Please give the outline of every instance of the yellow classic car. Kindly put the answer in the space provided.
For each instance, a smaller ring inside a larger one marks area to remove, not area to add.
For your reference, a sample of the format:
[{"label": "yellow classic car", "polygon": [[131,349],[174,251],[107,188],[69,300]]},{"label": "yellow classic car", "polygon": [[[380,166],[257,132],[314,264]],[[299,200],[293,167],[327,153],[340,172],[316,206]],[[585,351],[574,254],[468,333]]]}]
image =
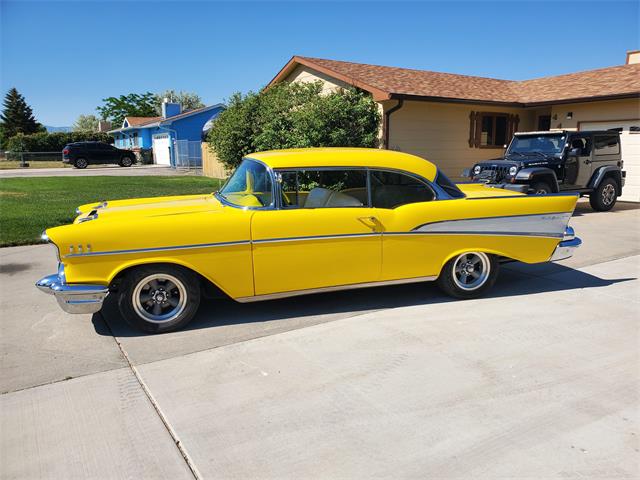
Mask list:
[{"label": "yellow classic car", "polygon": [[39,280],[36,287],[55,296],[61,308],[70,313],[90,313],[99,311],[106,295],[116,295],[121,315],[133,326],[149,332],[163,332],[183,327],[194,317],[202,296],[216,291],[242,303],[344,289],[434,280],[446,294],[463,299],[480,296],[495,283],[500,261],[513,260],[532,263],[568,258],[581,243],[568,225],[578,197],[571,194],[531,196],[477,184],[454,184],[428,160],[404,153],[379,149],[323,148],[260,152],[246,157],[220,191],[211,194],[109,201],[79,206],[74,224],[48,229],[42,236],[56,247],[59,259],[58,273]]}]

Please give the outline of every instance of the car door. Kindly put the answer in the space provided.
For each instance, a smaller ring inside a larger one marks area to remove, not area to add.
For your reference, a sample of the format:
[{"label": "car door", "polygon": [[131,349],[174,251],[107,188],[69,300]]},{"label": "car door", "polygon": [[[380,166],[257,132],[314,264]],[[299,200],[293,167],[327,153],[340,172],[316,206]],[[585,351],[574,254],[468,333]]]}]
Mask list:
[{"label": "car door", "polygon": [[374,210],[368,206],[367,174],[365,169],[308,169],[278,171],[277,194],[281,199],[277,209],[259,210],[253,214],[251,227],[254,270],[255,294],[260,295],[331,287],[379,281],[381,262],[381,233],[378,222],[374,217]]},{"label": "car door", "polygon": [[591,177],[593,165],[591,160],[592,156],[592,139],[590,135],[586,134],[582,135],[572,135],[568,141],[569,148],[565,162],[564,175],[564,180],[561,186],[561,189],[585,188]]}]

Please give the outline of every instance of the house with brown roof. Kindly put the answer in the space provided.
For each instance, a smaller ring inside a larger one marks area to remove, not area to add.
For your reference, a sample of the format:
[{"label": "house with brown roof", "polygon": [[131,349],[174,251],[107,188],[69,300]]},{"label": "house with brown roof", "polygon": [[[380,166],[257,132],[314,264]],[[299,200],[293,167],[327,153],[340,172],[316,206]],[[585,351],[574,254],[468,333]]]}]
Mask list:
[{"label": "house with brown roof", "polygon": [[640,201],[640,51],[628,52],[625,65],[522,81],[514,81],[297,56],[293,56],[268,85],[280,82],[322,82],[324,92],[353,86],[369,92],[378,104],[383,119],[380,135],[380,146],[416,154],[434,161],[452,178],[460,180],[461,171],[477,161],[498,157],[516,131],[563,129],[576,130],[599,129],[618,129],[621,133],[623,158],[628,177],[623,199]]}]

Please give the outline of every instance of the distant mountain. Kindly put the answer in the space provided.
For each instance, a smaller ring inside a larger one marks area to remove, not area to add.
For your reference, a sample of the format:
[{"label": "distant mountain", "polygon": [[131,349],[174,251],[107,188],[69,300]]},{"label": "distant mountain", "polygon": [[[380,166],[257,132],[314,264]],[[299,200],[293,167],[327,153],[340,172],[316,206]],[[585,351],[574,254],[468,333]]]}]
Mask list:
[{"label": "distant mountain", "polygon": [[72,131],[72,127],[62,126],[64,127],[47,126],[45,125],[46,130],[50,133],[55,132],[68,132]]}]

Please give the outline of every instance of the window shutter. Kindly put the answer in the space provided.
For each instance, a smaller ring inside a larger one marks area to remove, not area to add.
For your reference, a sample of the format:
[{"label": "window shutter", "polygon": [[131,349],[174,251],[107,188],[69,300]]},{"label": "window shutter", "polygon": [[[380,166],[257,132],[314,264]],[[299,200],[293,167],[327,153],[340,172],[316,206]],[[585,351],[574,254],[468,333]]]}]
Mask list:
[{"label": "window shutter", "polygon": [[473,111],[471,111],[469,116],[470,120],[469,133],[469,138],[468,143],[470,148],[476,147],[475,143],[476,135],[475,135],[477,120],[477,113]]}]

